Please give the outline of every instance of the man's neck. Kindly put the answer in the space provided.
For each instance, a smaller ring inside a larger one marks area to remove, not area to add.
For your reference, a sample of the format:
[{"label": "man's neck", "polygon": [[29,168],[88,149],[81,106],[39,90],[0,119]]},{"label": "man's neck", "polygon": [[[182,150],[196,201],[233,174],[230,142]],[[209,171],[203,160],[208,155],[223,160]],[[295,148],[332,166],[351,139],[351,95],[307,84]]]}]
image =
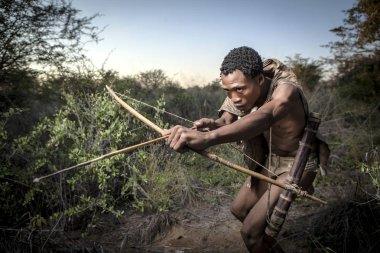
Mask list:
[{"label": "man's neck", "polygon": [[261,90],[260,97],[257,101],[255,105],[259,107],[260,107],[265,103],[267,99],[270,86],[271,82],[271,80],[267,78],[265,78],[263,83],[260,87]]}]

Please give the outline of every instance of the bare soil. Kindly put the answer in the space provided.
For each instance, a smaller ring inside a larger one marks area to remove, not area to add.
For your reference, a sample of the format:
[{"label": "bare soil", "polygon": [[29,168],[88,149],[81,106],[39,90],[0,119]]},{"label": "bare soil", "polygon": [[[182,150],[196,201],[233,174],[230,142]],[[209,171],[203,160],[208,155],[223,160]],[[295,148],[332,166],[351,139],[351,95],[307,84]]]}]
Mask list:
[{"label": "bare soil", "polygon": [[[234,218],[228,209],[233,197],[219,191],[221,202],[217,204],[209,204],[202,202],[195,206],[183,208],[175,212],[156,214],[148,214],[130,213],[117,220],[110,218],[97,223],[85,239],[74,233],[67,236],[65,246],[71,248],[70,252],[81,251],[86,248],[91,252],[171,252],[179,253],[184,252],[247,252],[240,235],[241,223]],[[285,252],[328,252],[319,241],[309,233],[317,216],[328,207],[307,199],[298,199],[292,203],[287,219],[278,238],[278,242]],[[317,187],[314,195],[326,200],[330,203],[349,198],[355,191],[356,186],[351,184],[344,186],[325,186]]]}]

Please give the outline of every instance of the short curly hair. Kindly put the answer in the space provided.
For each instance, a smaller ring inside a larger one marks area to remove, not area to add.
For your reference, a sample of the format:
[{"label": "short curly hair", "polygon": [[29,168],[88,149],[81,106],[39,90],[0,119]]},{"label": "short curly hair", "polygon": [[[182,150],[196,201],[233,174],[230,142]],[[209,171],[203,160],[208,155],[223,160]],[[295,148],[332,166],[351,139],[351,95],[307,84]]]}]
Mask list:
[{"label": "short curly hair", "polygon": [[262,60],[259,54],[254,49],[244,46],[242,47],[234,48],[226,55],[222,63],[220,70],[222,75],[227,75],[238,69],[242,71],[245,76],[249,76],[253,78],[254,77],[262,73],[263,73],[263,65]]}]

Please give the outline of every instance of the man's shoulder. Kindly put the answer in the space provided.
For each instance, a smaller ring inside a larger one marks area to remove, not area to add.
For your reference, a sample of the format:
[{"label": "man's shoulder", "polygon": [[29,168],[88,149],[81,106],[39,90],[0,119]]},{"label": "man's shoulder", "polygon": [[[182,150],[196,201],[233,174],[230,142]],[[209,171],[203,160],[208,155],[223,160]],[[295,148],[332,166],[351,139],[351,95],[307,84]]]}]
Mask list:
[{"label": "man's shoulder", "polygon": [[307,100],[304,94],[301,86],[300,86],[296,83],[289,81],[284,81],[279,83],[279,84],[274,91],[272,95],[272,100],[276,101],[282,104],[292,105],[297,107],[301,106],[302,107],[305,114],[307,115],[309,111],[308,104]]},{"label": "man's shoulder", "polygon": [[279,81],[276,87],[273,92],[272,96],[272,100],[275,99],[300,99],[299,95],[302,90],[297,83],[296,83],[286,80],[282,81]]}]

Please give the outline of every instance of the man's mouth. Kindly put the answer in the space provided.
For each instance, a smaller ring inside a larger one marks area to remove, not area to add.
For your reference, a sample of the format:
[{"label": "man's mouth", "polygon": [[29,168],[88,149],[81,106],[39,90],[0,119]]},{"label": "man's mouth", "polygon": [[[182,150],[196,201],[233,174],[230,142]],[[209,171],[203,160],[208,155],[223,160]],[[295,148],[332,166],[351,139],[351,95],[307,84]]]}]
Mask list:
[{"label": "man's mouth", "polygon": [[239,110],[244,111],[244,108],[246,108],[242,105],[235,105],[235,107]]}]

